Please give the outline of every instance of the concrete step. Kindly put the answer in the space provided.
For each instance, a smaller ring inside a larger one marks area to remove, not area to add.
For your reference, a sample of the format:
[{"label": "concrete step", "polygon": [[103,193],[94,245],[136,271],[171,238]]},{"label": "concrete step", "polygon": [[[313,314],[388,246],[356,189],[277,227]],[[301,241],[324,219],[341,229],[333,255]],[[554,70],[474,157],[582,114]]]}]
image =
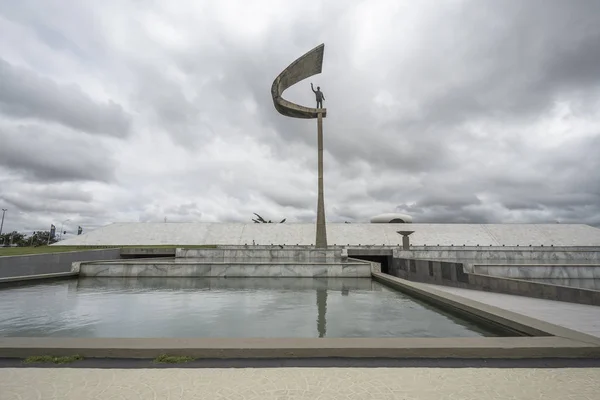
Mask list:
[{"label": "concrete step", "polygon": [[140,260],[132,261],[118,261],[79,263],[79,275],[87,277],[91,276],[98,277],[228,277],[329,277],[333,278],[350,277],[354,278],[361,277],[367,278],[371,276],[371,271],[378,271],[378,264],[352,262],[348,263],[254,263],[242,262],[238,263],[196,262],[181,263],[167,262],[145,262]]}]

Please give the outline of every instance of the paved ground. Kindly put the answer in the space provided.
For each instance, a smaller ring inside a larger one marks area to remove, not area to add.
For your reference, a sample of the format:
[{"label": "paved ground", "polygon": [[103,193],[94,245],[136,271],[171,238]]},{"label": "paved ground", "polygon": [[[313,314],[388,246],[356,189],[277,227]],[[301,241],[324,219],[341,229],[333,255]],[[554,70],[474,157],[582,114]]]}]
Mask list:
[{"label": "paved ground", "polygon": [[372,368],[348,368],[208,369],[22,369],[0,368],[0,400],[55,399],[65,400],[120,399],[237,399],[241,400],[298,399],[420,399],[494,400],[499,399],[537,399],[552,400],[597,399],[600,392],[600,369],[589,368],[571,369],[504,369]]},{"label": "paved ground", "polygon": [[443,291],[507,310],[581,332],[600,337],[600,306],[596,306],[556,301],[513,295],[458,288],[429,284],[422,285],[438,290]]}]

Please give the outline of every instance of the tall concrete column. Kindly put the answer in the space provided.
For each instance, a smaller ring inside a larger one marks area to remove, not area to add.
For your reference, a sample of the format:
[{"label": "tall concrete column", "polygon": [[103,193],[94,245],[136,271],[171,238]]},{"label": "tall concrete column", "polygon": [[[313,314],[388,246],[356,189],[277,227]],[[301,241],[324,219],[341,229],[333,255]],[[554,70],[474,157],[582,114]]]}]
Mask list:
[{"label": "tall concrete column", "polygon": [[[323,120],[327,115],[327,108],[309,108],[291,102],[283,98],[283,92],[293,85],[311,76],[321,73],[324,54],[324,44],[321,44],[294,61],[275,78],[271,87],[271,93],[275,109],[281,114],[288,117],[307,119],[312,119],[317,118],[318,138],[318,195],[316,237],[315,244],[316,248],[326,248],[327,244],[324,202],[323,165]],[[316,105],[322,107],[322,102]]]},{"label": "tall concrete column", "polygon": [[326,248],[327,246],[326,224],[325,220],[324,197],[323,168],[323,117],[321,112],[319,112],[317,121],[318,135],[318,194],[317,215],[316,238],[315,244],[317,248]]}]

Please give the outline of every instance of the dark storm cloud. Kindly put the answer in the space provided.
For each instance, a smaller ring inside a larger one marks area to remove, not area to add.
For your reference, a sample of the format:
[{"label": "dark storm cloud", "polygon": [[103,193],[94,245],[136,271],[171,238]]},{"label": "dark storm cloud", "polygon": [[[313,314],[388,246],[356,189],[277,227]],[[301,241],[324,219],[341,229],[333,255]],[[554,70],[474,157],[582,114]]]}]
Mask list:
[{"label": "dark storm cloud", "polygon": [[16,127],[0,126],[0,165],[10,170],[22,172],[27,179],[49,182],[72,181],[100,181],[107,182],[113,180],[115,167],[110,153],[106,147],[90,138],[85,136],[72,135],[67,132],[61,132],[38,125],[28,125]]},{"label": "dark storm cloud", "polygon": [[[478,117],[520,118],[541,112],[552,106],[559,97],[577,95],[577,92],[600,87],[600,70],[596,67],[600,62],[600,26],[597,19],[600,14],[600,2],[588,0],[575,3],[560,1],[537,1],[469,2],[462,8],[458,20],[451,20],[427,35],[423,41],[437,39],[450,34],[458,39],[453,48],[441,48],[440,50],[461,54],[459,61],[445,63],[441,53],[438,61],[448,66],[447,74],[459,73],[463,78],[453,83],[446,81],[439,94],[424,100],[424,112],[419,122],[426,124],[451,124]],[[401,76],[396,76],[394,82],[400,84]]]},{"label": "dark storm cloud", "polygon": [[116,137],[125,137],[130,131],[131,117],[125,112],[121,106],[111,101],[107,103],[99,103],[92,99],[76,85],[67,85],[59,84],[49,78],[45,78],[30,70],[12,65],[4,60],[0,59],[0,112],[8,116],[19,118],[31,118],[56,122],[77,130],[93,133],[104,134]]},{"label": "dark storm cloud", "polygon": [[550,151],[537,153],[531,167],[539,173],[537,182],[526,185],[516,185],[510,180],[497,181],[495,185],[498,189],[495,198],[510,209],[516,208],[514,203],[522,209],[526,208],[525,204],[534,209],[543,209],[556,216],[572,222],[589,220],[596,225],[600,218],[600,181],[598,173],[600,169],[600,159],[597,155],[600,150],[600,136],[596,135],[573,140]]},{"label": "dark storm cloud", "polygon": [[[470,222],[477,223],[522,222],[524,218],[529,222],[543,223],[548,222],[576,223],[581,222],[596,225],[600,224],[600,183],[597,172],[600,167],[600,160],[595,155],[600,149],[600,136],[593,136],[573,140],[568,143],[546,151],[530,152],[527,164],[529,169],[516,176],[506,176],[496,172],[492,174],[487,170],[473,171],[466,181],[451,182],[446,185],[441,184],[442,178],[432,183],[431,194],[424,195],[411,204],[402,204],[397,206],[397,210],[411,215],[420,222]],[[484,193],[485,202],[478,197],[477,193]]]}]

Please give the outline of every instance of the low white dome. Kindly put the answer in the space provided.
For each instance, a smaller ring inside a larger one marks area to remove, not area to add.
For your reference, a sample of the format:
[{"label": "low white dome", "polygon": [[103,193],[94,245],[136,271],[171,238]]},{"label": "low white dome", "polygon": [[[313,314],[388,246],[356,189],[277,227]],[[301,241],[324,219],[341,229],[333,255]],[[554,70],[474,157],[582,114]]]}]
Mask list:
[{"label": "low white dome", "polygon": [[385,213],[372,217],[370,221],[372,223],[412,223],[412,217],[408,215],[404,214],[396,213]]}]

